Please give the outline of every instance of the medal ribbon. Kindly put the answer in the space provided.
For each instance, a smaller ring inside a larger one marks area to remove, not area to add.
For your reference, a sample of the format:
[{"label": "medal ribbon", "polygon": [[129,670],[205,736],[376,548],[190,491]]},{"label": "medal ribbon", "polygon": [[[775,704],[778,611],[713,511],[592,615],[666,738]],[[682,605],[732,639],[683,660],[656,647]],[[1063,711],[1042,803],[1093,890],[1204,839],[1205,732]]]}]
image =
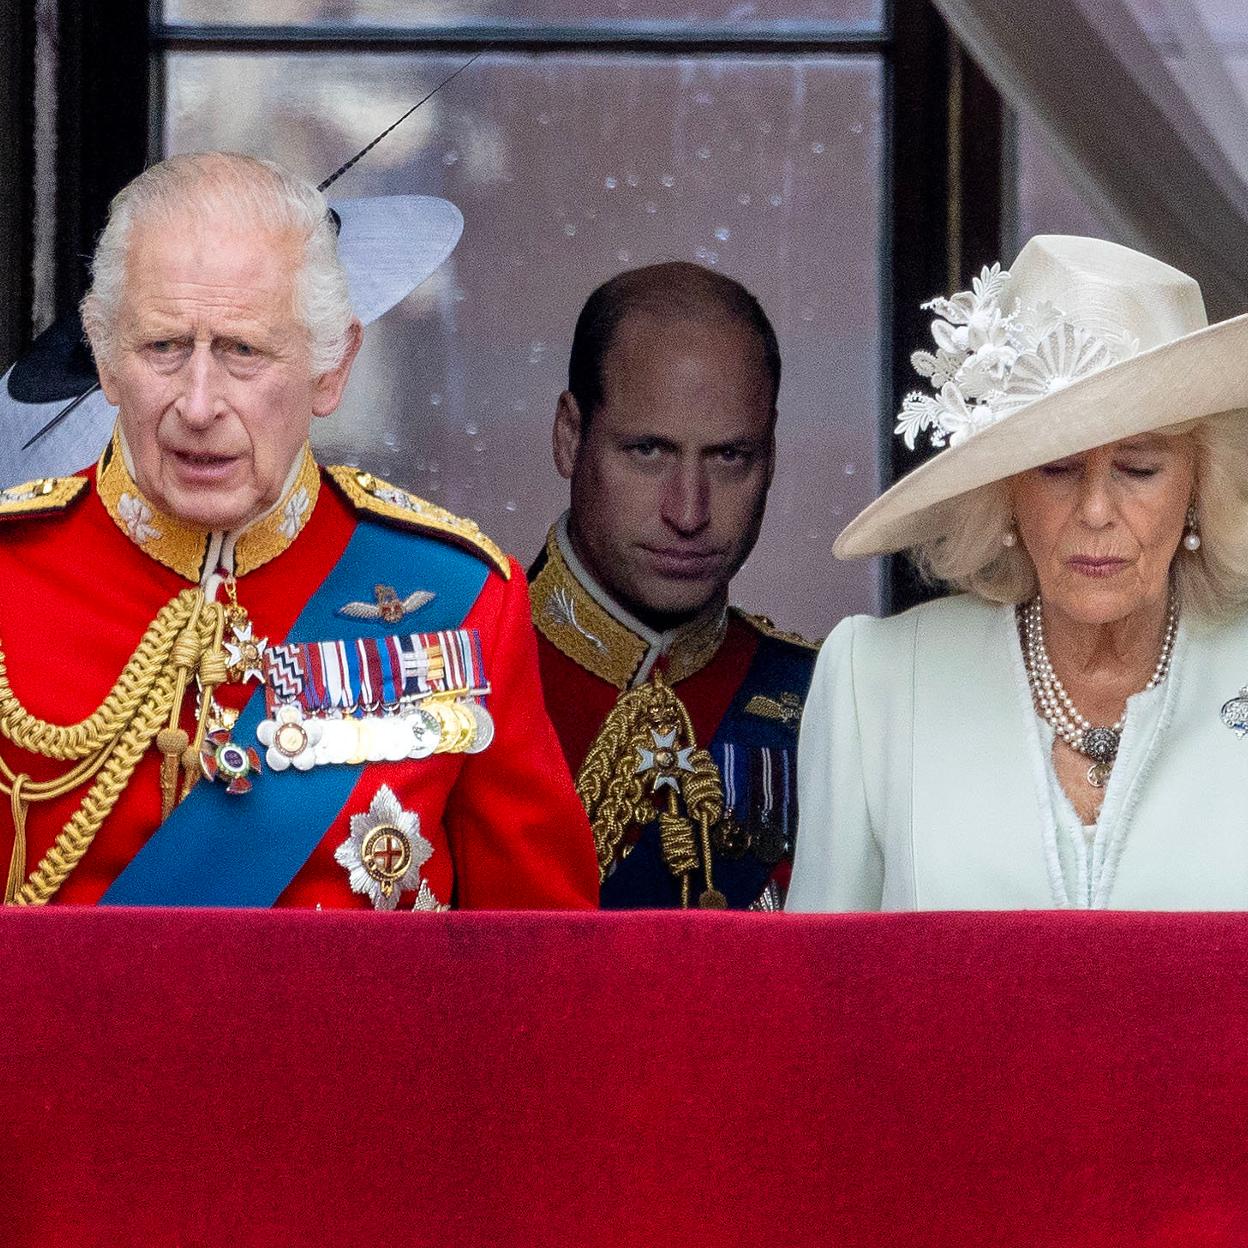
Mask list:
[{"label": "medal ribbon", "polygon": [[310,717],[335,712],[371,712],[394,709],[401,704],[439,694],[485,690],[487,686],[479,630],[451,629],[431,633],[355,638],[351,640],[289,643],[270,647],[266,657],[265,689],[266,709],[270,717],[277,706],[297,703]]},{"label": "medal ribbon", "polygon": [[[223,785],[201,782],[151,836],[106,892],[101,905],[132,905],[269,907],[278,899],[324,837],[360,780],[362,767],[345,765],[261,773],[246,797],[228,796]],[[341,603],[368,598],[375,582],[399,583],[419,565],[423,582],[435,588],[438,597],[425,608],[433,627],[456,631],[477,599],[490,571],[483,561],[446,543],[364,520],[358,524],[339,561],[319,587],[311,593],[291,631],[290,637],[339,635],[353,644],[356,639],[381,640],[370,635],[377,622],[337,616]],[[303,665],[325,661],[325,649],[286,645],[283,664],[269,670],[265,693],[254,692],[232,732],[235,742],[254,743],[257,725],[266,717],[268,680],[281,681],[283,688],[313,689],[321,704],[330,701],[330,682]]]}]

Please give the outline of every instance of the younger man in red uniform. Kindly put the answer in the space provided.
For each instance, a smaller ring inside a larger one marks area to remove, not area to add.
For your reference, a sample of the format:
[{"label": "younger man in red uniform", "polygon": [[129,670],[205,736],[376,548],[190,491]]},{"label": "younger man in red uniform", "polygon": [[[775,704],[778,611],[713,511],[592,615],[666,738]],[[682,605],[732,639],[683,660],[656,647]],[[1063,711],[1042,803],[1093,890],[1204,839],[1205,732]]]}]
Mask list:
[{"label": "younger man in red uniform", "polygon": [[307,445],[311,422],[337,408],[360,342],[323,197],[276,166],[235,155],[176,157],[146,172],[115,199],[82,310],[105,393],[121,412],[111,446],[82,476],[32,482],[0,493],[0,650],[0,789],[9,796],[0,845],[8,849],[7,903],[87,903],[405,908],[589,906],[597,897],[591,839],[542,701],[523,576],[475,526],[355,468],[318,468]]},{"label": "younger man in red uniform", "polygon": [[727,605],[729,583],[756,543],[772,473],[780,358],[774,331],[758,303],[741,284],[698,265],[671,262],[623,273],[594,291],[576,322],[567,389],[560,395],[554,425],[555,464],[571,484],[571,509],[556,523],[530,577],[546,703],[589,811],[597,845],[604,907],[779,908],[787,881],[796,826],[794,771],[797,726],[813,668],[815,648]]}]

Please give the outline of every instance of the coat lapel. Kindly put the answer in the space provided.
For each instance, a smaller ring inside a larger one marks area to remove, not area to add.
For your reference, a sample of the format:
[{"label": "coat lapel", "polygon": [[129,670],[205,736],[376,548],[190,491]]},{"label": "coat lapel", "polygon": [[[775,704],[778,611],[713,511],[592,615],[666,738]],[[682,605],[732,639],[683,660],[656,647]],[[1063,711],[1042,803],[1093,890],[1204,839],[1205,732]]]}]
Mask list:
[{"label": "coat lapel", "polygon": [[1051,908],[1054,904],[1048,846],[1053,838],[1040,800],[1047,794],[1038,734],[1026,692],[1012,610],[964,597],[950,601],[943,610],[923,611],[916,641],[912,826],[917,909],[1002,908]]}]

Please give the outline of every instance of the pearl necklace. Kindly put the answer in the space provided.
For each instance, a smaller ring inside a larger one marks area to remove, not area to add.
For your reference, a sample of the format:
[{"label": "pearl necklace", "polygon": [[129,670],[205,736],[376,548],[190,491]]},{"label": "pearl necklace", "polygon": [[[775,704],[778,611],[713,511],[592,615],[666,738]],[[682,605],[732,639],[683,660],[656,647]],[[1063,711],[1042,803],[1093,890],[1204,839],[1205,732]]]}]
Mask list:
[{"label": "pearl necklace", "polygon": [[[1100,789],[1106,784],[1118,751],[1125,715],[1111,726],[1094,726],[1079,712],[1055,672],[1045,644],[1041,601],[1037,598],[1017,612],[1027,678],[1034,702],[1039,712],[1061,740],[1092,761],[1087,773],[1088,783]],[[1171,596],[1167,614],[1166,628],[1159,658],[1144,690],[1152,689],[1166,678],[1171,661],[1176,633],[1178,612],[1176,600]]]}]

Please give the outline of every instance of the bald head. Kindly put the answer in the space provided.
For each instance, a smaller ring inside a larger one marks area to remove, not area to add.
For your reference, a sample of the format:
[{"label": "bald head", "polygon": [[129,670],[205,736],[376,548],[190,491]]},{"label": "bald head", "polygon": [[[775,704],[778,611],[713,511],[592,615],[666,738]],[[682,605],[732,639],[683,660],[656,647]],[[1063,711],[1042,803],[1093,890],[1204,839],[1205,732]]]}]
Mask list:
[{"label": "bald head", "polygon": [[664,326],[679,323],[744,328],[757,340],[759,367],[765,375],[770,394],[770,406],[774,410],[780,382],[781,361],[775,332],[759,302],[742,284],[715,271],[687,262],[666,262],[623,272],[604,283],[590,295],[576,322],[569,363],[568,389],[578,404],[582,425],[587,425],[603,401],[608,354],[626,320],[643,317]]}]

